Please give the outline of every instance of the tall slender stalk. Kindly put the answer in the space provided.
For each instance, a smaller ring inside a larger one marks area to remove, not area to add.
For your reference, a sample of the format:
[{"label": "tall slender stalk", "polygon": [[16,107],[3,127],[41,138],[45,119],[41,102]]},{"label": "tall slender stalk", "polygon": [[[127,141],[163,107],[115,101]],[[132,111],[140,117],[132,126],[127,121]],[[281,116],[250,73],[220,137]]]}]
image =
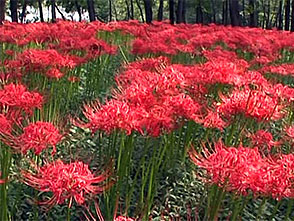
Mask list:
[{"label": "tall slender stalk", "polygon": [[5,145],[2,143],[0,143],[1,157],[1,170],[2,174],[1,179],[6,181],[4,184],[0,185],[0,201],[1,199],[0,208],[0,220],[7,221],[5,220],[9,220],[8,201],[7,195],[8,185],[9,184],[8,182],[9,172],[11,164],[12,157],[10,149]]}]

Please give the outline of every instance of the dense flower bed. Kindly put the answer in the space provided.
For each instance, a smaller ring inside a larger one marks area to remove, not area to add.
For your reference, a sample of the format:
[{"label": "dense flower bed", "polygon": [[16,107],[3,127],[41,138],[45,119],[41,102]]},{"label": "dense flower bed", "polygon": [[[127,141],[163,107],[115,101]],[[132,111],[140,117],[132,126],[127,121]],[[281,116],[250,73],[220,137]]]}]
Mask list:
[{"label": "dense flower bed", "polygon": [[[214,220],[225,216],[234,219],[242,216],[249,199],[272,199],[271,205],[277,205],[274,216],[283,200],[289,200],[285,219],[293,217],[291,210],[294,195],[293,120],[294,83],[293,78],[293,33],[282,31],[212,25],[205,26],[188,24],[172,25],[165,22],[148,25],[136,21],[103,23],[69,22],[60,21],[54,24],[41,23],[25,24],[6,23],[0,27],[1,56],[0,71],[0,95],[1,181],[1,220],[7,220],[15,215],[8,213],[7,189],[19,184],[24,190],[32,187],[42,192],[42,196],[35,196],[36,205],[53,207],[59,204],[66,204],[68,221],[72,210],[87,219],[125,220],[142,219],[151,219],[157,207],[166,207],[158,191],[164,176],[177,166],[176,161],[189,164],[193,162],[200,173],[191,172],[191,177],[207,187],[206,203],[199,206],[193,217],[190,211],[187,217]],[[236,207],[236,201],[228,202],[228,197],[243,197],[243,207]],[[78,149],[85,152],[83,139],[87,142],[87,157],[83,158]],[[233,203],[231,214],[221,210],[222,203],[229,208]],[[112,86],[100,82],[112,78]],[[82,210],[71,207],[75,202]],[[89,143],[94,143],[95,150],[90,148]],[[164,212],[156,217],[165,217]],[[96,175],[98,166],[100,176]],[[126,215],[115,218],[117,214]],[[49,147],[54,149],[48,154]]]}]

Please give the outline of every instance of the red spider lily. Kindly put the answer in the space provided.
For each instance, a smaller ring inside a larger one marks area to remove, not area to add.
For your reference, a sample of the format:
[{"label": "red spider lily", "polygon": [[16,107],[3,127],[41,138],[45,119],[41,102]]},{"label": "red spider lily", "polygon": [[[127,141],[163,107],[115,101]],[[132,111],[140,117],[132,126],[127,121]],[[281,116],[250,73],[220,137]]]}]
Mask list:
[{"label": "red spider lily", "polygon": [[278,146],[282,143],[278,141],[274,141],[273,138],[272,134],[270,132],[263,130],[259,130],[255,133],[250,135],[251,141],[254,147],[256,145],[263,154],[266,150],[267,154],[268,152],[269,154],[272,148],[273,147]]},{"label": "red spider lily", "polygon": [[105,184],[105,181],[110,177],[111,173],[110,169],[104,171],[101,175],[97,176],[94,175],[89,168],[89,166],[80,161],[75,162],[67,164],[61,161],[62,160],[58,160],[52,163],[49,163],[41,167],[36,167],[36,172],[34,173],[28,171],[22,170],[23,182],[28,185],[42,192],[52,192],[53,196],[48,200],[40,203],[42,205],[48,205],[50,208],[57,204],[63,204],[68,199],[68,206],[71,207],[73,198],[79,206],[80,205],[84,204],[87,198],[90,198],[97,194],[102,193],[110,187],[112,183]]},{"label": "red spider lily", "polygon": [[[0,184],[4,184],[6,181],[1,179],[0,180]],[[0,171],[0,176],[1,178],[2,174]]]},{"label": "red spider lily", "polygon": [[281,75],[293,75],[294,73],[294,65],[292,64],[280,64],[282,65],[274,66],[264,66],[263,68],[259,69],[260,72],[267,73],[275,73]]},{"label": "red spider lily", "polygon": [[212,112],[214,111],[209,111],[207,115],[205,117],[203,121],[203,126],[207,128],[217,128],[221,130],[228,126],[228,123],[223,120],[218,113]]},{"label": "red spider lily", "polygon": [[41,108],[43,102],[43,98],[42,97],[39,93],[27,91],[26,87],[20,84],[16,84],[10,83],[12,84],[7,85],[6,84],[2,90],[0,90],[0,103],[3,105],[11,107],[18,107],[23,109],[28,113],[30,113],[33,108]]},{"label": "red spider lily", "polygon": [[0,114],[0,133],[3,134],[11,134],[12,130],[12,121],[7,119],[5,115],[4,114]]},{"label": "red spider lily", "polygon": [[39,121],[35,123],[31,123],[27,126],[23,128],[23,132],[21,135],[17,135],[14,133],[19,133],[15,130],[13,134],[12,131],[1,131],[1,137],[2,141],[11,147],[16,151],[25,154],[30,150],[33,149],[36,155],[39,155],[45,149],[52,147],[52,155],[56,154],[56,145],[61,141],[63,137],[55,127],[51,123]]},{"label": "red spider lily", "polygon": [[119,216],[115,218],[114,221],[136,221],[134,219],[122,216]]},{"label": "red spider lily", "polygon": [[28,126],[23,129],[23,134],[16,138],[16,142],[19,147],[21,148],[21,152],[25,154],[28,150],[33,149],[36,155],[39,155],[43,150],[48,148],[49,146],[53,147],[52,155],[56,154],[56,146],[61,140],[63,136],[59,133],[59,132],[51,123],[38,121],[39,122],[34,123],[30,123]]},{"label": "red spider lily", "polygon": [[228,97],[221,95],[222,103],[218,104],[217,109],[218,112],[229,118],[233,115],[238,113],[245,114],[245,116],[252,117],[258,120],[258,121],[269,120],[271,119],[274,120],[280,119],[283,115],[282,110],[282,106],[279,101],[278,97],[271,96],[261,90],[252,90],[247,87],[242,90],[237,89],[232,92]]},{"label": "red spider lily", "polygon": [[58,79],[64,76],[64,75],[59,69],[55,68],[51,68],[47,70],[45,74],[47,74],[45,75],[51,78],[55,78]]},{"label": "red spider lily", "polygon": [[54,78],[60,79],[64,74],[60,70],[65,68],[69,69],[73,68],[77,65],[75,57],[70,55],[63,55],[55,50],[51,49],[44,50],[38,49],[27,49],[21,53],[17,54],[15,60],[7,61],[6,64],[8,70],[12,70],[15,72],[21,72],[26,73],[31,71],[44,73],[47,77]]},{"label": "red spider lily", "polygon": [[13,56],[15,53],[15,51],[13,50],[5,50],[5,54],[11,56]]},{"label": "red spider lily", "polygon": [[255,195],[260,195],[271,196],[279,200],[286,197],[294,197],[294,190],[293,186],[294,174],[294,154],[285,155],[281,154],[274,157],[275,158],[266,157],[262,157],[257,147],[253,148],[237,147],[239,148],[227,147],[220,143],[216,143],[214,152],[210,153],[206,150],[204,150],[204,156],[201,155],[192,150],[190,153],[190,157],[195,164],[207,171],[209,176],[208,181],[224,187],[229,191],[233,191],[245,195],[252,193]]},{"label": "red spider lily", "polygon": [[32,115],[34,109],[37,108],[41,109],[43,102],[43,97],[39,94],[40,93],[27,91],[26,87],[20,84],[16,84],[10,83],[12,84],[7,85],[6,84],[2,90],[0,90],[0,108],[4,111],[6,112],[5,117],[10,121],[16,122],[18,123],[22,120],[23,116],[23,111],[28,115]]},{"label": "red spider lily", "polygon": [[291,127],[286,128],[285,133],[286,131],[287,136],[292,139],[294,139],[294,126],[289,126]]}]

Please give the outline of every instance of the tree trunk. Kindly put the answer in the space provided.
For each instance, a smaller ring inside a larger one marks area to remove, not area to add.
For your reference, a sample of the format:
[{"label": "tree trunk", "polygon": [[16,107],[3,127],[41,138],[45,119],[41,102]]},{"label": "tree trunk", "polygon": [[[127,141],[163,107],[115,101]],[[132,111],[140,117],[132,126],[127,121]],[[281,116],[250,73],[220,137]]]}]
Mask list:
[{"label": "tree trunk", "polygon": [[242,6],[241,11],[244,12],[240,14],[242,14],[240,23],[244,26],[246,26],[247,21],[246,20],[245,5],[245,0],[242,0]]},{"label": "tree trunk", "polygon": [[292,1],[292,6],[291,19],[291,32],[294,32],[294,1]]},{"label": "tree trunk", "polygon": [[146,22],[145,21],[142,8],[138,0],[136,0],[137,7],[139,8],[140,14],[142,21],[142,22]]},{"label": "tree trunk", "polygon": [[226,0],[223,2],[223,8],[222,21],[223,25],[228,25],[228,1]]},{"label": "tree trunk", "polygon": [[43,10],[42,5],[42,0],[38,0],[38,5],[40,16],[40,21],[43,22],[44,22]]},{"label": "tree trunk", "polygon": [[174,10],[174,0],[169,0],[169,15],[170,23],[173,24],[174,24],[175,19],[174,18],[175,11]]},{"label": "tree trunk", "polygon": [[211,7],[212,11],[212,22],[215,23],[216,23],[216,16],[215,1],[214,0],[210,0]]},{"label": "tree trunk", "polygon": [[12,22],[18,22],[18,14],[17,12],[18,0],[10,0],[10,4],[11,18]]},{"label": "tree trunk", "polygon": [[286,0],[285,11],[285,30],[289,31],[290,25],[290,0]]},{"label": "tree trunk", "polygon": [[158,10],[158,14],[157,19],[158,21],[162,21],[163,19],[163,0],[160,0],[160,4]]},{"label": "tree trunk", "polygon": [[4,20],[5,20],[5,6],[6,0],[0,0],[0,25],[2,25]]},{"label": "tree trunk", "polygon": [[252,27],[257,27],[257,18],[256,5],[256,1],[254,0],[249,0],[249,5],[250,15],[249,26]]},{"label": "tree trunk", "polygon": [[66,20],[65,16],[63,14],[57,6],[56,4],[55,6],[56,10],[58,11],[61,16],[63,20]]},{"label": "tree trunk", "polygon": [[27,0],[24,0],[24,3],[22,8],[22,12],[20,16],[20,20],[22,24],[24,22],[24,18],[26,13],[27,3],[28,3]]},{"label": "tree trunk", "polygon": [[108,1],[109,3],[108,2],[109,6],[109,22],[113,21],[112,20],[112,4],[111,0]]},{"label": "tree trunk", "polygon": [[144,0],[145,12],[146,17],[146,21],[149,25],[151,23],[153,18],[152,11],[152,0]]},{"label": "tree trunk", "polygon": [[52,20],[53,23],[56,22],[56,16],[55,3],[56,1],[55,0],[51,0],[51,6]]},{"label": "tree trunk", "polygon": [[75,6],[76,6],[79,18],[79,22],[83,21],[82,20],[82,16],[81,7],[78,2],[78,0],[75,0]]},{"label": "tree trunk", "polygon": [[230,13],[231,21],[232,26],[240,26],[240,22],[239,5],[238,0],[231,0],[229,1],[230,5],[230,11],[229,9]]},{"label": "tree trunk", "polygon": [[178,0],[178,2],[176,14],[176,23],[178,24],[183,22],[183,17],[182,19],[183,11],[183,0]]},{"label": "tree trunk", "polygon": [[129,3],[128,0],[125,0],[126,5],[126,9],[127,13],[126,20],[129,20],[131,16],[130,13]]},{"label": "tree trunk", "polygon": [[203,20],[204,22],[203,17],[203,12],[201,2],[200,0],[198,3],[198,6],[196,8],[196,23],[201,24],[203,24]]},{"label": "tree trunk", "polygon": [[270,11],[271,7],[271,3],[270,5],[271,1],[271,0],[266,1],[268,2],[267,7],[267,18],[266,25],[266,29],[271,29],[271,21],[270,17],[271,13],[270,14],[271,9]]},{"label": "tree trunk", "polygon": [[134,17],[134,7],[133,0],[130,0],[130,12],[131,18],[133,21]]},{"label": "tree trunk", "polygon": [[282,0],[280,0],[279,4],[278,17],[278,28],[279,30],[283,30],[283,18],[282,13],[283,15],[282,10],[283,10],[282,5]]},{"label": "tree trunk", "polygon": [[182,15],[183,23],[186,23],[186,0],[183,0],[183,4]]},{"label": "tree trunk", "polygon": [[94,4],[93,0],[87,0],[87,4],[88,8],[89,18],[90,22],[94,21],[96,20],[95,15],[95,11]]}]

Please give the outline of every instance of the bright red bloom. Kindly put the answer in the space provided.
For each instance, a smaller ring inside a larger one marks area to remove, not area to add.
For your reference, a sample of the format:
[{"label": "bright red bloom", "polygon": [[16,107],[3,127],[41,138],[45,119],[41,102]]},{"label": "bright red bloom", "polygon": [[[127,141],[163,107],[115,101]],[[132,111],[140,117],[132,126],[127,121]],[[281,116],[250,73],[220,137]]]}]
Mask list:
[{"label": "bright red bloom", "polygon": [[294,139],[294,126],[289,126],[291,127],[286,128],[285,133],[286,131],[287,136],[292,139]]},{"label": "bright red bloom", "polygon": [[194,163],[208,172],[209,177],[209,181],[225,188],[229,191],[234,191],[240,194],[246,195],[250,193],[257,195],[271,196],[279,200],[285,197],[294,197],[294,155],[292,154],[285,155],[281,154],[274,157],[275,158],[267,157],[262,157],[257,147],[253,148],[246,148],[241,146],[237,148],[233,147],[226,147],[220,143],[216,143],[214,152],[210,153],[206,150],[204,150],[204,156],[193,151],[190,152],[190,157]]},{"label": "bright red bloom", "polygon": [[270,65],[272,66],[266,66],[259,70],[260,71],[264,73],[269,73],[267,72],[274,73],[281,75],[292,75],[293,77],[294,73],[294,65],[292,64],[283,64],[276,66]]},{"label": "bright red bloom", "polygon": [[282,106],[279,102],[279,98],[277,97],[268,95],[265,91],[261,90],[252,90],[247,87],[242,90],[239,89],[235,90],[227,97],[221,95],[222,103],[217,104],[217,109],[219,113],[224,115],[225,117],[230,118],[235,114],[244,114],[247,116],[257,119],[258,121],[269,120],[275,120],[280,119],[283,115],[282,110]]},{"label": "bright red bloom", "polygon": [[272,147],[280,145],[280,142],[274,141],[273,138],[272,134],[270,132],[262,130],[258,130],[255,134],[250,135],[251,141],[253,145],[258,147],[260,151],[264,152],[265,151],[269,154],[272,148]]},{"label": "bright red bloom", "polygon": [[62,160],[58,160],[52,163],[49,163],[41,167],[36,167],[36,174],[28,171],[21,171],[24,178],[23,182],[28,185],[40,191],[45,192],[52,192],[53,196],[48,200],[40,203],[51,207],[57,204],[63,204],[65,200],[69,200],[69,207],[71,206],[73,198],[77,204],[82,205],[86,200],[86,198],[90,198],[94,195],[101,193],[110,187],[110,183],[105,185],[104,182],[109,178],[110,174],[110,170],[105,171],[105,172],[98,176],[95,176],[90,170],[88,165],[80,161],[73,162],[68,164],[61,161]]},{"label": "bright red bloom", "polygon": [[62,137],[62,136],[59,132],[51,123],[47,122],[43,122],[37,121],[39,122],[29,124],[28,126],[23,129],[23,134],[16,138],[16,143],[18,147],[20,147],[21,152],[25,154],[28,150],[33,149],[36,155],[39,155],[43,150],[49,148],[47,147],[51,147],[53,148],[52,155],[55,154],[56,150],[56,145],[61,141]]},{"label": "bright red bloom", "polygon": [[10,134],[12,130],[12,121],[7,119],[5,115],[1,114],[0,115],[0,133],[3,134]]},{"label": "bright red bloom", "polygon": [[114,221],[136,221],[134,219],[122,216],[119,216],[115,218]]},{"label": "bright red bloom", "polygon": [[0,90],[0,107],[9,112],[4,116],[8,119],[15,122],[19,122],[21,120],[22,116],[22,112],[23,110],[26,114],[30,115],[32,114],[34,109],[37,108],[41,109],[43,102],[43,96],[36,92],[31,92],[26,89],[26,87],[20,84],[16,84],[10,83],[12,84],[7,85],[6,84],[2,90]]},{"label": "bright red bloom", "polygon": [[228,127],[228,123],[223,120],[218,113],[212,112],[214,111],[209,111],[207,115],[205,117],[203,121],[203,126],[207,128],[217,128],[221,130],[223,130],[227,125]]},{"label": "bright red bloom", "polygon": [[45,75],[51,78],[55,78],[58,79],[64,76],[64,72],[63,74],[59,69],[55,68],[51,68],[47,70],[45,74],[47,74]]}]

